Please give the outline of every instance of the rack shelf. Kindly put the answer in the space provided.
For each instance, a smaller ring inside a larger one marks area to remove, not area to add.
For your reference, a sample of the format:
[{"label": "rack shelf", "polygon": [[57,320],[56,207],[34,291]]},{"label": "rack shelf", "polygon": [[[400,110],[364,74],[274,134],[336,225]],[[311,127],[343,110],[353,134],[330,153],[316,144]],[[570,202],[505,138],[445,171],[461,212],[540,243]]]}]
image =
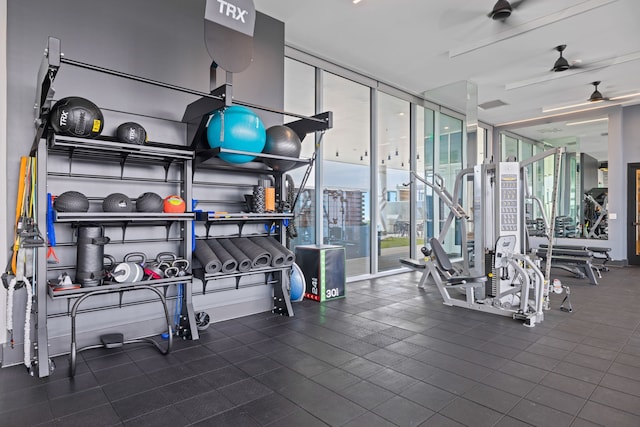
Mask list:
[{"label": "rack shelf", "polygon": [[183,284],[191,284],[193,277],[192,275],[186,275],[184,276],[160,279],[148,280],[136,282],[122,282],[122,283],[106,281],[101,286],[78,288],[80,289],[68,289],[54,290],[50,285],[48,288],[48,295],[53,299],[63,299],[76,298],[91,292],[98,290],[110,291],[117,292],[122,289],[131,287],[140,284],[155,287],[166,287],[170,285]]}]

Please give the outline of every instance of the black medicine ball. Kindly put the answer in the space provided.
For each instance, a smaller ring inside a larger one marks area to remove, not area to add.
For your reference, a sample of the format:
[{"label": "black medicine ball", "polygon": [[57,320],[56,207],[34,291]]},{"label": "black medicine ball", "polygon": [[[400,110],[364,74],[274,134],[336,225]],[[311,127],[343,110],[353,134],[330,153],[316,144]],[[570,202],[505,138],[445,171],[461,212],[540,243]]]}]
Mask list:
[{"label": "black medicine ball", "polygon": [[156,193],[150,192],[146,192],[139,196],[136,201],[136,210],[139,212],[163,212],[164,199]]},{"label": "black medicine ball", "polygon": [[116,137],[118,141],[125,143],[130,143],[139,145],[144,144],[147,140],[147,134],[145,129],[140,124],[133,122],[127,122],[122,124],[117,128],[116,133]]},{"label": "black medicine ball", "polygon": [[87,212],[89,209],[89,201],[85,195],[79,192],[75,191],[66,191],[55,198],[53,204],[54,209],[59,212]]},{"label": "black medicine ball", "polygon": [[55,132],[62,135],[91,138],[99,135],[103,129],[104,121],[103,115],[99,108],[93,103],[85,98],[77,97],[67,97],[61,99],[55,103],[50,112],[50,123]]},{"label": "black medicine ball", "polygon": [[121,193],[112,193],[106,197],[103,201],[102,207],[104,212],[114,212],[118,213],[133,212],[133,203],[129,197]]}]

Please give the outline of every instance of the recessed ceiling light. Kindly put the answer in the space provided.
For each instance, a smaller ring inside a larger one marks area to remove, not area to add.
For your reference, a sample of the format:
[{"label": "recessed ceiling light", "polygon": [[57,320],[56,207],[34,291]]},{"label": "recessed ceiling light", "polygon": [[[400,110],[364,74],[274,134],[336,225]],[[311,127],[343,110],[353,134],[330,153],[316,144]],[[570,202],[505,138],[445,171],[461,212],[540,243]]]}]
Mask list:
[{"label": "recessed ceiling light", "polygon": [[353,2],[352,0],[353,4],[357,4],[361,2],[361,0],[353,0]]}]

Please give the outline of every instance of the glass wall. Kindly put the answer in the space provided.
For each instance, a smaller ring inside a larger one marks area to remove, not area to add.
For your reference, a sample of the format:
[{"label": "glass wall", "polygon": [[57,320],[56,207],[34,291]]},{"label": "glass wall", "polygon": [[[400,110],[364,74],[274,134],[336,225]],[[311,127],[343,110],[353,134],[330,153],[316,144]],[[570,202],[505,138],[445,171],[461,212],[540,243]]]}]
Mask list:
[{"label": "glass wall", "polygon": [[[303,142],[301,157],[310,158],[314,153],[316,137],[320,139],[316,164],[295,207],[295,235],[289,240],[290,248],[303,244],[331,244],[345,247],[347,260],[346,271],[348,278],[402,268],[398,259],[418,255],[430,237],[438,237],[445,226],[450,210],[434,194],[432,189],[416,181],[414,212],[411,211],[411,187],[403,185],[411,181],[410,171],[413,164],[417,174],[432,182],[435,174],[442,177],[446,190],[453,192],[456,176],[466,163],[466,151],[463,119],[422,106],[423,101],[398,92],[393,95],[378,89],[375,82],[346,73],[358,81],[288,58],[285,62],[285,110],[309,116],[325,111],[333,111],[333,127],[321,136],[308,135]],[[448,252],[461,254],[460,225],[453,222],[447,227],[444,245]],[[289,171],[296,190],[302,183],[305,167]],[[477,158],[483,158],[486,152],[486,133],[479,136]],[[285,117],[285,122],[295,121],[296,117]],[[469,203],[461,195],[463,206]],[[413,240],[416,247],[410,248]]]},{"label": "glass wall", "polygon": [[378,143],[378,189],[376,197],[379,221],[377,229],[378,247],[378,270],[383,271],[398,268],[398,258],[410,258],[410,187],[402,185],[410,182],[409,170],[410,166],[410,106],[408,102],[380,92],[378,99],[377,139]]},{"label": "glass wall", "polygon": [[[286,58],[285,63],[284,107],[286,111],[309,116],[315,114],[315,68],[297,61]],[[298,245],[311,244],[315,243],[316,216],[315,189],[315,165],[306,183],[305,189],[300,195],[298,202],[295,207],[296,218],[294,222],[294,227],[290,227],[288,234],[290,246],[292,250]],[[302,142],[301,158],[311,158],[315,148],[314,134],[308,134]],[[305,166],[287,172],[293,180],[296,194],[306,170]],[[285,122],[298,120],[292,117],[285,117]]]},{"label": "glass wall", "polygon": [[346,269],[347,277],[370,273],[370,256],[371,234],[370,230],[371,214],[370,143],[371,139],[370,130],[370,88],[330,73],[324,71],[322,90],[323,110],[333,111],[333,128],[325,134],[322,143],[322,199],[323,243],[345,246],[346,251],[347,265]]}]

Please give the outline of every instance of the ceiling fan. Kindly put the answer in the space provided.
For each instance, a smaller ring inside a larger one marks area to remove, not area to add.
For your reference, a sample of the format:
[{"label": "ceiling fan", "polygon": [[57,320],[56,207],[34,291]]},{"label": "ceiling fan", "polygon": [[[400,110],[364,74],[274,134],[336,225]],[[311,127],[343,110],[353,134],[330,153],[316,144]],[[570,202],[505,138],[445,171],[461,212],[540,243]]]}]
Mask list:
[{"label": "ceiling fan", "polygon": [[503,21],[510,16],[513,10],[521,6],[526,0],[518,0],[510,2],[506,0],[498,0],[491,11],[487,16],[495,20],[501,20]]},{"label": "ceiling fan", "polygon": [[571,69],[581,68],[580,64],[575,62],[570,64],[563,55],[563,51],[566,49],[567,45],[559,45],[554,48],[554,50],[558,51],[560,55],[555,62],[551,70],[555,72],[562,72]]},{"label": "ceiling fan", "polygon": [[610,99],[608,98],[603,96],[601,92],[598,89],[598,85],[600,85],[602,81],[595,81],[591,83],[594,87],[594,91],[590,96],[588,100],[588,101],[593,102],[603,101],[607,101]]}]

